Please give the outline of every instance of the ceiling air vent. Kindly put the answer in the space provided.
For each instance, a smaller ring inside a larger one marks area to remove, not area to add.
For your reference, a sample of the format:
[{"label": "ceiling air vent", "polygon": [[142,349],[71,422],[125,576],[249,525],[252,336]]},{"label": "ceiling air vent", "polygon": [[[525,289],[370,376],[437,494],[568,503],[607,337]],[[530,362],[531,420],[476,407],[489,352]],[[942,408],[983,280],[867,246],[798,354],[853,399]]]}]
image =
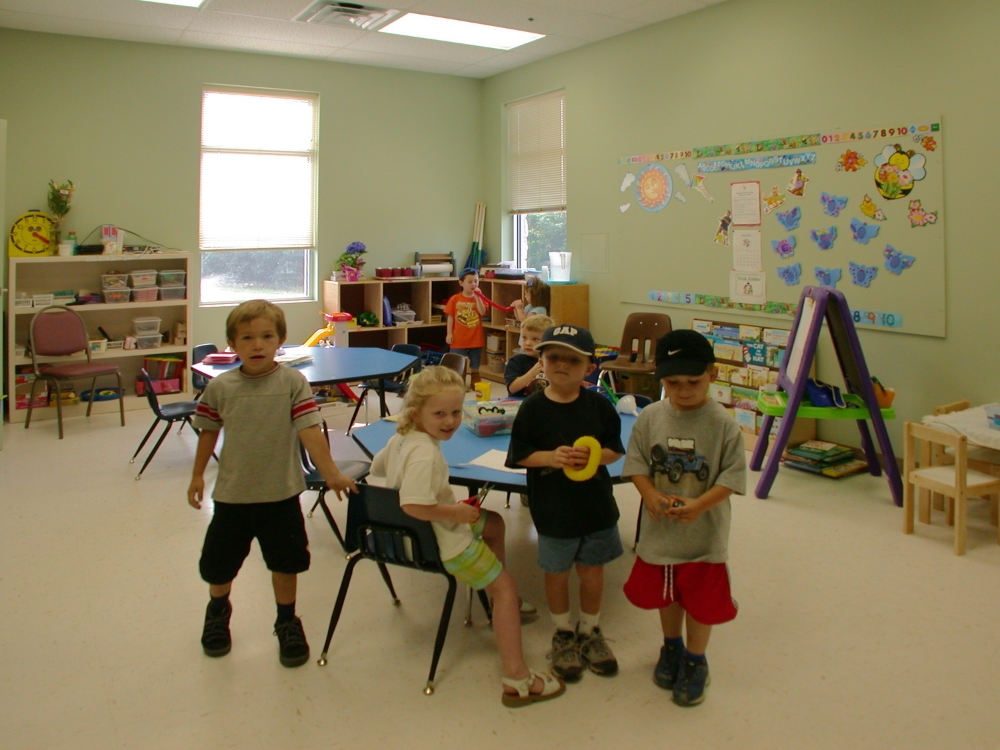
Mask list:
[{"label": "ceiling air vent", "polygon": [[337,2],[333,0],[314,0],[303,12],[296,16],[294,20],[299,22],[328,25],[349,26],[366,30],[373,30],[399,14],[399,10],[379,8],[350,2]]}]

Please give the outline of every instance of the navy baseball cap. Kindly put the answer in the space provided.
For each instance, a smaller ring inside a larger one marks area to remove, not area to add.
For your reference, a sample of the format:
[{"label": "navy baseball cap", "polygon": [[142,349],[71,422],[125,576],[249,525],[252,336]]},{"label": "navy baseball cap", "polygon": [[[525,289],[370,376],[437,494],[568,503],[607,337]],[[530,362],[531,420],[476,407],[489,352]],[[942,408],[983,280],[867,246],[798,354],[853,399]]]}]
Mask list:
[{"label": "navy baseball cap", "polygon": [[704,336],[696,331],[687,329],[678,329],[670,332],[661,337],[657,343],[655,357],[656,370],[654,375],[658,379],[678,375],[688,375],[695,376],[702,375],[715,361],[713,346]]},{"label": "navy baseball cap", "polygon": [[585,328],[569,325],[559,325],[547,329],[544,333],[541,341],[535,348],[540,351],[547,346],[561,346],[593,359],[595,352],[595,344],[591,333]]}]

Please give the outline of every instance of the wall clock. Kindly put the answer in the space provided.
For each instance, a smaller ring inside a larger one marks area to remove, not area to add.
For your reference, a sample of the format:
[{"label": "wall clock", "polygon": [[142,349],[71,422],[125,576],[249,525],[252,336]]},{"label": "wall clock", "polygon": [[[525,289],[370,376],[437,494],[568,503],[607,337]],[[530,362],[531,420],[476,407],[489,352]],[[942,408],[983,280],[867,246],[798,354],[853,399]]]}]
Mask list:
[{"label": "wall clock", "polygon": [[43,256],[54,255],[57,249],[52,242],[53,219],[42,211],[33,210],[21,215],[13,224],[10,230],[9,237],[8,251],[10,257]]}]

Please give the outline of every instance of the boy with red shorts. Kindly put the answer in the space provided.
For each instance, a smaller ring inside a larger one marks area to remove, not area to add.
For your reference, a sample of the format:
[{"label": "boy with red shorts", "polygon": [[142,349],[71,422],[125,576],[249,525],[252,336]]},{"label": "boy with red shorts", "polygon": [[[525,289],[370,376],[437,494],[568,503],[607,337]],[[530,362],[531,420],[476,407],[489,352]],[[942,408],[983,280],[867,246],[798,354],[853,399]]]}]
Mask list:
[{"label": "boy with red shorts", "polygon": [[642,527],[634,568],[624,588],[626,596],[636,607],[659,610],[664,640],[653,676],[656,685],[672,691],[673,701],[682,707],[701,704],[709,678],[705,652],[713,625],[733,620],[738,610],[731,596],[726,561],[731,512],[729,495],[745,493],[745,457],[740,430],[726,410],[707,395],[717,372],[712,344],[693,330],[675,330],[660,338],[656,348],[656,377],[661,380],[667,398],[644,409],[634,425],[623,471],[638,489],[651,521]]}]

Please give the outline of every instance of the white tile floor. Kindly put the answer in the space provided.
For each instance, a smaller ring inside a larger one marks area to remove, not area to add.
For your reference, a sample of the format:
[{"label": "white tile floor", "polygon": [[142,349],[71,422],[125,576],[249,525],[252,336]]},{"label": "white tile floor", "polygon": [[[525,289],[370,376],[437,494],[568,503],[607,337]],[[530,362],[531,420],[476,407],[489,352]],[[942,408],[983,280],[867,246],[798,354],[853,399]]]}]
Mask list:
[{"label": "white tile floor", "polygon": [[[132,412],[124,429],[112,415],[67,420],[65,440],[58,441],[53,421],[7,427],[0,471],[0,747],[12,749],[218,748],[428,747],[545,748],[613,747],[852,748],[997,748],[1000,744],[996,705],[1000,670],[1000,549],[984,503],[974,503],[966,557],[952,555],[950,531],[940,522],[906,538],[883,479],[863,476],[834,481],[782,470],[769,499],[735,498],[730,562],[741,616],[716,630],[708,653],[714,682],[702,707],[680,710],[650,681],[659,643],[657,617],[629,606],[621,592],[632,554],[609,567],[603,625],[622,666],[611,680],[588,675],[557,702],[511,712],[499,702],[499,664],[489,627],[463,628],[457,607],[432,698],[422,695],[444,584],[443,578],[401,570],[393,573],[403,604],[394,609],[373,565],[360,564],[326,668],[315,665],[345,561],[322,517],[309,519],[314,566],[300,581],[299,607],[313,650],[313,660],[296,670],[278,664],[269,577],[255,549],[234,586],[233,652],[222,660],[203,657],[198,641],[207,594],[196,567],[209,510],[195,511],[184,500],[195,439],[191,432],[169,436],[140,483],[127,460],[150,422],[145,412]],[[507,517],[510,566],[527,599],[543,603],[529,514],[519,503],[504,511],[502,494],[487,501]],[[546,617],[524,628],[528,662],[542,666],[552,627]],[[623,539],[632,540],[638,499],[630,485],[617,488]],[[344,456],[353,446],[339,439],[334,450]]]}]

